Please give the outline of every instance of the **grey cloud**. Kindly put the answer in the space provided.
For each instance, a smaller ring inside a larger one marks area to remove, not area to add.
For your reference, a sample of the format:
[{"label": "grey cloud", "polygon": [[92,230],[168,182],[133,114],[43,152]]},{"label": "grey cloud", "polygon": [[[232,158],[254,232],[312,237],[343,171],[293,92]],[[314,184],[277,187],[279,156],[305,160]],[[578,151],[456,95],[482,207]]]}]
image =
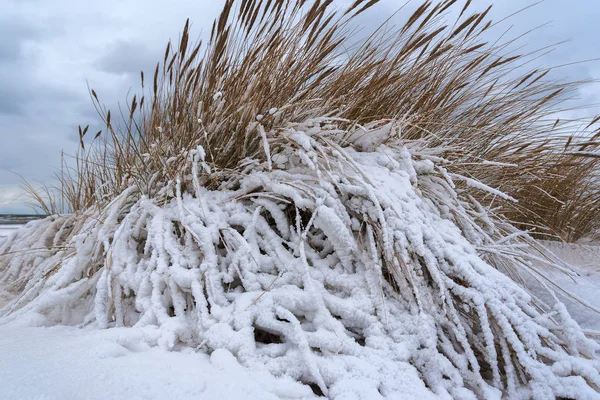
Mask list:
[{"label": "grey cloud", "polygon": [[73,96],[59,85],[53,87],[51,82],[38,81],[33,76],[40,60],[35,52],[26,51],[26,46],[33,43],[39,46],[46,40],[51,38],[52,34],[48,32],[48,27],[34,19],[17,16],[12,18],[8,15],[2,15],[0,19],[0,115],[25,115],[30,104],[48,99],[53,99],[52,103],[56,104],[69,99],[73,100]]},{"label": "grey cloud", "polygon": [[106,72],[118,74],[138,74],[142,70],[147,70],[154,66],[158,59],[158,52],[154,52],[149,49],[146,44],[138,42],[128,41],[118,41],[112,45],[110,49],[97,61],[97,66],[102,70]]},{"label": "grey cloud", "polygon": [[0,82],[0,85],[2,85],[2,92],[0,95],[0,115],[15,115],[22,114],[22,102],[23,98],[16,93],[13,93],[11,89],[7,86],[5,82]]},{"label": "grey cloud", "polygon": [[40,37],[40,31],[27,21],[20,19],[15,20],[4,17],[0,17],[0,63],[7,62],[14,62],[15,59],[19,58],[21,45],[23,41]]},{"label": "grey cloud", "polygon": [[64,103],[82,101],[81,97],[61,85],[57,85],[53,82],[48,82],[32,80],[29,76],[33,73],[29,68],[25,68],[20,62],[13,65],[6,65],[0,66],[0,115],[10,115],[23,116],[28,115],[28,110],[32,110],[41,104],[46,103],[48,99],[53,99],[46,105],[50,108],[55,108]]},{"label": "grey cloud", "polygon": [[[15,40],[2,40],[0,43],[0,63],[7,61],[11,61],[15,59],[18,55],[19,51],[19,42]],[[3,33],[0,27],[0,37],[6,38],[8,36]]]}]

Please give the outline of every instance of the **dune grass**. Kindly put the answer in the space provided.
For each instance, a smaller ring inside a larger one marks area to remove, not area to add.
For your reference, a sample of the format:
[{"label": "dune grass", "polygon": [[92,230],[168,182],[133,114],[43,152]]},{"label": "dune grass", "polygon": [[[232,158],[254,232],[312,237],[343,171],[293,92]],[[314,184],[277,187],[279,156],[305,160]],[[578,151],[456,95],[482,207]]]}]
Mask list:
[{"label": "dune grass", "polygon": [[[134,180],[145,195],[154,196],[186,168],[184,154],[200,145],[206,150],[212,173],[206,179],[217,181],[235,171],[244,158],[265,158],[259,126],[269,131],[314,115],[334,116],[359,124],[385,120],[402,122],[402,137],[408,140],[423,139],[431,148],[445,147],[442,156],[452,161],[448,170],[474,178],[517,199],[518,204],[482,193],[479,200],[502,208],[502,213],[519,225],[545,235],[575,241],[600,229],[598,161],[599,132],[594,121],[561,121],[555,117],[563,104],[584,82],[556,82],[545,79],[551,69],[526,69],[538,52],[519,54],[514,41],[485,43],[481,37],[495,23],[487,18],[489,8],[481,12],[453,1],[424,2],[400,29],[383,25],[364,40],[353,43],[352,20],[378,2],[359,2],[344,12],[333,13],[334,3],[327,1],[301,7],[302,1],[286,6],[284,1],[228,3],[212,28],[208,44],[191,43],[187,22],[178,44],[169,43],[151,78],[141,77],[144,93],[133,97],[125,110],[116,115],[103,107],[94,89],[90,93],[107,129],[95,134],[91,143],[86,142],[87,129],[80,129],[81,145],[74,168],[61,170],[61,189],[71,211],[81,211],[93,205],[105,204]],[[458,21],[446,21],[443,17],[451,6],[462,9]]]}]

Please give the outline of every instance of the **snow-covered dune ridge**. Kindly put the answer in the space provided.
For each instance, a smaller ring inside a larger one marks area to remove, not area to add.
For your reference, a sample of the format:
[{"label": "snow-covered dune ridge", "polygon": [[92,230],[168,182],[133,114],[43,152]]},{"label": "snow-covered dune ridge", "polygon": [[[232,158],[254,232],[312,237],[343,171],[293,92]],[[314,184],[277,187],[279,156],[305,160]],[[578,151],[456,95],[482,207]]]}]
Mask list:
[{"label": "snow-covered dune ridge", "polygon": [[[80,324],[101,327],[158,326],[161,334],[150,343],[170,348],[192,345],[209,353],[226,348],[245,366],[297,379],[331,398],[344,398],[350,389],[361,398],[392,397],[499,398],[503,393],[511,398],[594,397],[600,381],[599,366],[594,354],[599,345],[588,339],[559,302],[551,310],[533,302],[527,291],[497,270],[539,276],[544,272],[527,261],[535,242],[477,202],[470,194],[474,190],[494,190],[482,184],[456,188],[461,177],[446,174],[443,159],[419,142],[402,141],[400,123],[373,124],[348,130],[340,129],[337,121],[324,118],[289,125],[286,129],[264,135],[287,145],[262,162],[254,161],[215,191],[200,184],[197,176],[206,166],[201,146],[187,154],[190,175],[174,184],[174,199],[163,202],[142,196],[134,184],[102,210],[91,209],[80,215],[53,217],[30,223],[0,247],[0,283],[16,296],[5,308],[2,324],[28,319],[39,324]],[[385,143],[360,143],[365,132],[385,137]],[[536,261],[557,262],[541,253]],[[339,145],[345,140],[355,143],[352,147]]]}]

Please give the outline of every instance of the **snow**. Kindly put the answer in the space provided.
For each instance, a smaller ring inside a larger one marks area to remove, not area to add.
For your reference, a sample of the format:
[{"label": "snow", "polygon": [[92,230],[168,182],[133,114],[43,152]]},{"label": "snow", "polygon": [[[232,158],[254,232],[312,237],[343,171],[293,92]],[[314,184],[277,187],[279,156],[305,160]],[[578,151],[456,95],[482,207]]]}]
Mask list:
[{"label": "snow", "polygon": [[[8,224],[0,224],[0,246],[5,239],[9,236],[17,231],[22,225],[14,224],[6,225]],[[0,286],[0,310],[6,304],[7,304],[10,298],[7,292],[4,292]]]},{"label": "snow", "polygon": [[12,233],[16,231],[21,225],[4,225],[0,224],[0,242],[2,241],[8,236]]},{"label": "snow", "polygon": [[[0,327],[0,354],[4,355],[0,367],[0,399],[52,400],[71,399],[105,400],[126,398],[131,400],[206,399],[305,399],[316,398],[308,387],[284,378],[277,379],[267,373],[252,371],[241,366],[227,350],[218,350],[209,356],[202,352],[189,349],[172,351],[146,345],[148,338],[158,334],[153,329],[117,328],[106,330],[82,329],[68,326],[36,327],[34,320]],[[545,242],[546,246],[573,266],[581,274],[576,283],[564,278],[559,282],[600,308],[600,246],[584,246]],[[568,302],[569,310],[582,326],[599,329],[600,317],[592,312],[578,314],[577,304]]]},{"label": "snow", "polygon": [[479,189],[513,202],[518,203],[518,201],[512,197],[501,191],[490,187],[481,182],[475,180],[458,174],[450,174],[451,177],[456,180],[463,180],[468,186]]},{"label": "snow", "polygon": [[[126,398],[130,400],[243,399],[253,400],[284,399],[311,399],[316,397],[310,388],[285,377],[276,378],[265,372],[252,371],[241,366],[227,350],[220,349],[210,355],[189,349],[170,351],[160,347],[149,347],[147,338],[157,335],[152,329],[118,328],[107,330],[82,329],[69,326],[35,326],[37,321],[31,320],[15,324],[0,326],[0,353],[2,357],[0,364],[0,399],[45,400],[81,399],[92,400],[120,400]],[[23,225],[0,225],[0,242],[18,229]],[[0,310],[12,297],[0,287]]]},{"label": "snow", "polygon": [[[551,241],[541,241],[542,244],[570,266],[578,274],[573,276],[557,273],[550,273],[553,281],[565,290],[574,294],[593,307],[600,311],[600,245],[588,244],[573,244]],[[579,323],[581,327],[589,330],[598,331],[597,336],[600,340],[600,314],[567,295],[559,295],[560,299],[566,306],[574,320]],[[548,300],[547,294],[540,292],[539,296],[544,300]]]},{"label": "snow", "polygon": [[20,399],[58,400],[67,399],[105,400],[116,399],[143,400],[230,399],[306,399],[314,397],[311,389],[287,378],[275,378],[264,372],[251,371],[242,367],[227,350],[218,350],[209,355],[188,349],[181,351],[169,351],[145,344],[145,338],[155,332],[133,328],[117,328],[109,330],[89,330],[70,327],[42,327],[0,326],[0,353],[3,359],[0,365],[0,399]]},{"label": "snow", "polygon": [[[257,161],[252,172],[232,175],[231,190],[214,190],[200,186],[200,157],[187,154],[193,178],[181,177],[164,189],[173,193],[164,202],[143,196],[133,185],[100,210],[93,208],[80,215],[51,217],[29,224],[0,245],[0,281],[15,297],[0,312],[0,351],[17,354],[1,367],[7,396],[89,398],[101,392],[102,398],[148,396],[252,398],[310,397],[313,390],[334,399],[429,398],[515,398],[594,397],[600,382],[600,366],[594,357],[599,344],[589,340],[559,304],[535,309],[529,293],[497,269],[490,259],[526,270],[527,255],[510,255],[528,244],[513,226],[496,217],[468,194],[470,190],[497,191],[474,181],[457,190],[450,175],[436,169],[437,158],[428,158],[414,143],[409,146],[397,138],[398,127],[378,124],[342,133],[332,120],[319,119],[292,125],[284,131],[261,133],[263,144],[278,141],[287,143],[278,154],[275,170],[269,159]],[[378,147],[359,146],[363,151],[339,145],[342,137],[357,140],[370,131],[376,136]],[[48,378],[27,386],[33,374]],[[43,328],[58,324],[85,328]],[[54,393],[63,386],[73,393]]]}]

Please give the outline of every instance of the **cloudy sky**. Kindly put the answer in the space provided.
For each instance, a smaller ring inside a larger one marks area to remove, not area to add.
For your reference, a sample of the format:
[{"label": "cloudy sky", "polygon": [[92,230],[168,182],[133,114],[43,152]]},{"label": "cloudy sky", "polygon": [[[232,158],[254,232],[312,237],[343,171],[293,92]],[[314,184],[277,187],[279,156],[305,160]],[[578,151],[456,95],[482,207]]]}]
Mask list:
[{"label": "cloudy sky", "polygon": [[[192,36],[200,37],[210,29],[212,21],[220,9],[223,1],[203,0],[115,0],[88,2],[69,0],[0,0],[0,212],[27,212],[26,199],[21,188],[19,175],[30,181],[52,183],[54,173],[60,164],[61,152],[72,153],[77,149],[77,124],[101,128],[89,98],[88,83],[109,107],[124,99],[129,89],[137,89],[140,69],[150,71],[161,57],[168,38],[176,39],[187,17],[192,20]],[[519,14],[502,25],[504,29],[511,28],[510,35],[515,36],[539,25],[547,24],[529,35],[521,42],[533,49],[569,40],[538,61],[540,65],[551,66],[600,57],[600,0],[546,0],[540,4]],[[404,0],[384,0],[375,10],[363,16],[360,23],[366,31],[379,24],[402,4]],[[563,67],[559,71],[571,79],[600,79],[600,60]],[[491,17],[498,20],[530,4],[536,0],[496,0]],[[581,89],[579,102],[583,104],[600,103],[600,85],[590,84]],[[400,23],[421,1],[414,0],[395,17]],[[484,9],[492,0],[473,0],[473,8]],[[598,105],[580,112],[586,115],[600,113]],[[337,0],[340,5],[350,0]]]}]

